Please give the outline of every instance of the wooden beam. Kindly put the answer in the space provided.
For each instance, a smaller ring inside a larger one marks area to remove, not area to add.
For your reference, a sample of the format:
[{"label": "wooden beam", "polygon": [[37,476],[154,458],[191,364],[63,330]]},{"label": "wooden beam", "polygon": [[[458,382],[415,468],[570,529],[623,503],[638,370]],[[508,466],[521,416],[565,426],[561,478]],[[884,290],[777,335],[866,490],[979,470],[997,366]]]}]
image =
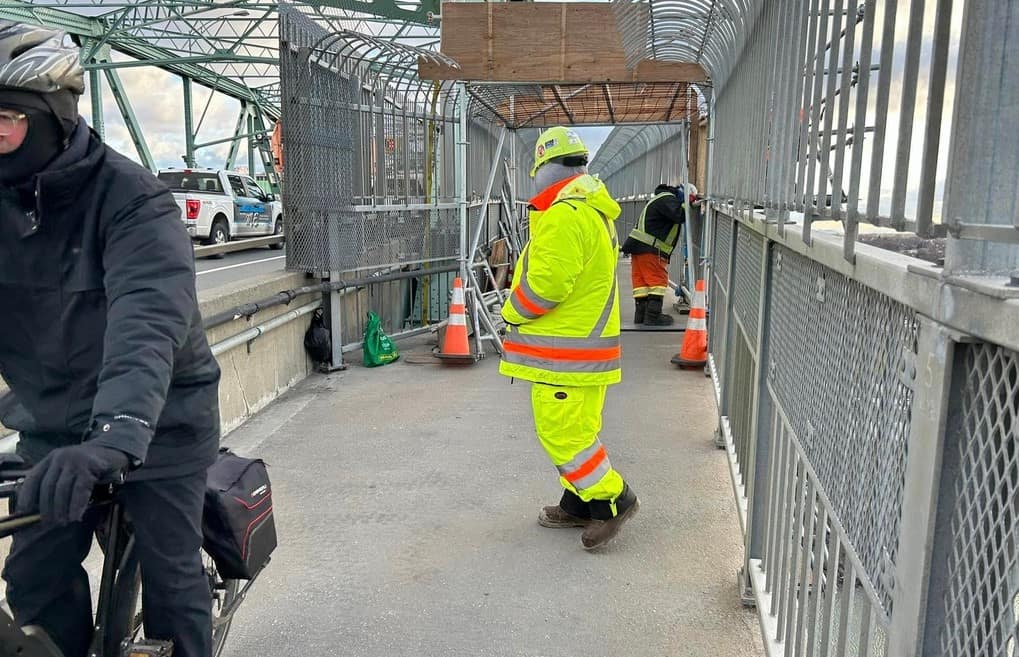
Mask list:
[{"label": "wooden beam", "polygon": [[709,77],[698,63],[679,63],[644,60],[634,69],[627,68],[625,54],[611,3],[579,2],[447,2],[442,5],[441,40],[440,52],[458,62],[460,70],[433,61],[419,60],[419,74],[422,79],[504,82],[555,83],[658,82],[705,82]]}]

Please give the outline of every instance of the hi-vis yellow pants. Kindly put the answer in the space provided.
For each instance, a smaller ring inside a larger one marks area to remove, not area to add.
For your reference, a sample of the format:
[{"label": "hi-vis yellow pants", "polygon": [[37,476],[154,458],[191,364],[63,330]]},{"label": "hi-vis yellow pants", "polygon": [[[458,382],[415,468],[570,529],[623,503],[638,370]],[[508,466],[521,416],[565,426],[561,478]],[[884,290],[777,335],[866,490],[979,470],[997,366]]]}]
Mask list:
[{"label": "hi-vis yellow pants", "polygon": [[624,490],[624,481],[621,475],[612,468],[606,451],[598,436],[602,426],[602,415],[607,386],[567,387],[534,383],[532,387],[532,406],[536,430],[539,440],[559,472],[562,485],[579,496],[583,501],[600,500],[614,501]]}]

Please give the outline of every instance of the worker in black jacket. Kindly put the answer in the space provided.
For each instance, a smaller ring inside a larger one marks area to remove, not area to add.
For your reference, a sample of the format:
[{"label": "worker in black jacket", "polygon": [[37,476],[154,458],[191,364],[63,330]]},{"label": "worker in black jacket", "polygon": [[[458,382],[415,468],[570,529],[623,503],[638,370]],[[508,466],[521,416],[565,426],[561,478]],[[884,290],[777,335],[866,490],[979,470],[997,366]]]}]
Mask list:
[{"label": "worker in black jacket", "polygon": [[174,657],[211,657],[211,597],[201,558],[201,524],[206,472],[216,457],[219,442],[218,367],[204,335],[196,298],[193,250],[171,193],[148,171],[105,146],[78,116],[77,101],[85,86],[78,50],[60,32],[0,21],[0,309],[0,371],[10,390],[0,422],[20,432],[19,454],[33,465],[18,496],[18,510],[39,510],[44,522],[16,534],[4,570],[8,601],[20,625],[41,625],[67,657],[82,657],[88,649],[92,630],[90,582],[82,566],[101,512],[86,508],[94,485],[127,473],[120,494],[134,527],[142,575],[146,636],[174,642]]},{"label": "worker in black jacket", "polygon": [[622,246],[622,253],[631,254],[631,274],[635,308],[634,323],[650,326],[667,326],[673,324],[673,317],[662,312],[665,294],[669,288],[668,265],[679,238],[680,228],[685,220],[682,188],[662,184],[656,188],[655,195],[645,206],[636,225]]}]

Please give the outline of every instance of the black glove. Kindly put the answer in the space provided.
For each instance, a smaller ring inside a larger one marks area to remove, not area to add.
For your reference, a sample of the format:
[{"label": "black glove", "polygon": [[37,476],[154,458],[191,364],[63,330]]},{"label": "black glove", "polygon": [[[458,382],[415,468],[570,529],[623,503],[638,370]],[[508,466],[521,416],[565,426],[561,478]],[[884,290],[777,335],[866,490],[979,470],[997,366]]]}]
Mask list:
[{"label": "black glove", "polygon": [[88,506],[94,488],[100,483],[114,481],[127,469],[130,460],[127,454],[116,449],[86,442],[81,444],[55,449],[29,472],[18,494],[18,511],[23,512],[39,512],[44,522],[57,525],[64,525],[81,520]]}]

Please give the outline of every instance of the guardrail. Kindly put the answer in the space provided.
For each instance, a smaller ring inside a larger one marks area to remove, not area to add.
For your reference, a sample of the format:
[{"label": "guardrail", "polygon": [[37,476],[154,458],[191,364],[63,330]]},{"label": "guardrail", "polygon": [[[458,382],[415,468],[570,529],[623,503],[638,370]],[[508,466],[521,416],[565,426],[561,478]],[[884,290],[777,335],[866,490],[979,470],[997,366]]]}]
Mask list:
[{"label": "guardrail", "polygon": [[758,214],[735,217],[724,208],[711,208],[709,364],[719,408],[719,445],[727,451],[747,551],[741,582],[745,601],[757,607],[769,656],[952,657],[1014,655],[1019,641],[1019,575],[1017,491],[1019,487],[1019,330],[1019,304],[954,284],[931,264],[860,243],[853,266],[844,261],[840,236],[816,234],[810,246],[802,240],[803,223],[778,226]]},{"label": "guardrail", "polygon": [[285,235],[275,235],[271,236],[236,240],[220,244],[205,246],[196,246],[194,250],[196,258],[206,257],[270,246],[283,243],[285,242]]}]

